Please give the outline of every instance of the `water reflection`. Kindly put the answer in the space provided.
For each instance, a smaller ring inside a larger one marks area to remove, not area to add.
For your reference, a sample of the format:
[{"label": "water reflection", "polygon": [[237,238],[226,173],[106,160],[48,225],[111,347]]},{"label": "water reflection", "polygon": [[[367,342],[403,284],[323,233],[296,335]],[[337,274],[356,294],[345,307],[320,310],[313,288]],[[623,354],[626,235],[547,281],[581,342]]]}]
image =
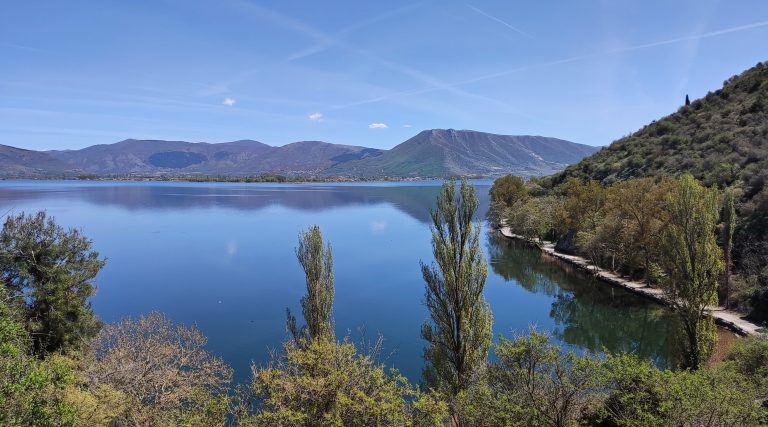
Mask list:
[{"label": "water reflection", "polygon": [[[311,224],[318,224],[333,245],[336,288],[334,311],[338,336],[365,328],[370,339],[383,334],[389,363],[415,382],[420,378],[424,343],[418,334],[428,314],[422,303],[424,288],[418,260],[432,261],[428,223],[440,182],[334,184],[221,184],[93,182],[0,182],[0,212],[47,210],[64,226],[82,228],[108,262],[97,278],[98,292],[92,303],[97,313],[105,322],[158,309],[175,321],[198,325],[209,338],[210,348],[234,366],[237,380],[246,382],[251,361],[266,363],[270,349],[277,348],[285,337],[285,307],[299,312],[298,302],[305,291],[304,276],[294,256],[297,233]],[[509,334],[510,330],[524,331],[531,322],[552,331],[556,340],[578,350],[632,351],[667,365],[670,317],[663,309],[569,271],[529,247],[483,234],[490,267],[485,294],[494,314],[494,334]],[[488,183],[475,183],[481,207],[478,217],[484,217],[488,204]]]},{"label": "water reflection", "polygon": [[544,294],[552,298],[549,316],[554,320],[553,337],[576,348],[594,352],[608,351],[613,352],[629,352],[654,361],[659,366],[673,366],[675,362],[672,358],[674,340],[670,338],[674,333],[677,319],[667,310],[660,306],[643,300],[621,289],[610,287],[554,258],[548,256],[522,242],[512,241],[498,237],[490,237],[488,248],[492,270],[506,280],[514,282],[530,292]]},{"label": "water reflection", "polygon": [[[429,223],[429,212],[440,189],[438,181],[403,183],[298,184],[181,183],[105,182],[14,182],[0,186],[0,207],[14,202],[59,199],[80,200],[94,205],[105,206],[117,206],[131,211],[140,210],[179,210],[217,207],[239,210],[259,210],[274,206],[281,206],[300,211],[319,211],[337,208],[381,204],[389,204],[421,222]],[[476,184],[480,207],[477,218],[485,218],[488,204],[488,183],[480,180]]]}]

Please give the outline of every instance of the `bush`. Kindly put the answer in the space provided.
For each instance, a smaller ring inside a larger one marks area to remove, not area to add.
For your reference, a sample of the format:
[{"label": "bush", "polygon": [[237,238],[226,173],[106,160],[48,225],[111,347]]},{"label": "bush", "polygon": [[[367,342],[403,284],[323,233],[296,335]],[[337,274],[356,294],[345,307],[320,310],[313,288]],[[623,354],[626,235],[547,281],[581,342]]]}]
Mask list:
[{"label": "bush", "polygon": [[611,393],[601,408],[587,417],[590,424],[604,426],[650,427],[657,426],[753,426],[762,425],[766,415],[765,411],[754,398],[758,395],[756,387],[742,375],[730,369],[718,369],[694,371],[659,371],[647,361],[642,361],[631,355],[621,355],[609,358],[606,365]]},{"label": "bush", "polygon": [[207,339],[197,328],[175,325],[162,314],[155,312],[135,319],[127,318],[115,324],[107,325],[98,335],[89,349],[86,371],[89,389],[108,397],[110,388],[125,395],[125,410],[117,414],[113,422],[126,423],[132,425],[221,425],[225,421],[229,402],[227,393],[232,371],[221,359],[212,355],[204,349]]},{"label": "bush", "polygon": [[[337,343],[327,339],[316,339],[304,346],[289,342],[284,345],[284,355],[274,357],[270,366],[261,368],[253,366],[252,388],[258,403],[258,412],[242,422],[260,426],[288,426],[301,425],[324,426],[353,425],[403,425],[409,418],[409,407],[406,400],[413,392],[404,377],[395,372],[387,374],[383,366],[375,363],[371,356],[359,354],[354,345],[347,341]],[[420,418],[428,420],[434,418],[431,414],[444,412],[445,407],[433,400],[420,400]]]},{"label": "bush", "polygon": [[19,315],[5,303],[5,288],[0,282],[0,426],[76,426],[77,414],[76,408],[64,399],[64,390],[74,382],[74,374],[65,358],[53,357],[43,362],[27,353],[30,348],[29,337],[21,323],[17,320]]}]

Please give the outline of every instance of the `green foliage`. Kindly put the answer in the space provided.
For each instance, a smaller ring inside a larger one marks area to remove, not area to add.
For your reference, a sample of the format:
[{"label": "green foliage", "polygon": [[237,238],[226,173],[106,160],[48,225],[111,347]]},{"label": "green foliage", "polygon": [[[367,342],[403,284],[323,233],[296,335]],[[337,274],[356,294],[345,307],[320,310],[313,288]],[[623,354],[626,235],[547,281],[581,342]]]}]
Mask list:
[{"label": "green foliage", "polygon": [[523,402],[514,396],[504,392],[491,382],[488,376],[484,376],[481,381],[474,383],[470,388],[459,393],[454,399],[456,425],[478,427],[517,426],[522,427],[530,425],[530,409],[526,408]]},{"label": "green foliage", "polygon": [[765,397],[764,383],[752,381],[749,376],[766,355],[764,341],[748,341],[747,350],[738,353],[725,366],[694,371],[659,370],[649,361],[627,354],[611,355],[603,359],[566,353],[559,347],[550,343],[548,336],[534,331],[526,336],[519,336],[512,340],[501,339],[495,350],[499,360],[489,367],[487,377],[456,397],[459,425],[484,426],[546,426],[561,427],[581,425],[608,426],[763,426],[768,414],[759,401]]},{"label": "green foliage", "polygon": [[607,378],[606,386],[611,391],[609,396],[598,410],[586,417],[591,425],[640,427],[687,426],[752,426],[763,425],[766,414],[755,399],[758,390],[743,376],[733,370],[713,369],[694,371],[658,371],[649,361],[642,361],[631,355],[611,356],[605,363]]},{"label": "green foliage", "polygon": [[[292,342],[286,343],[284,347],[285,354],[274,358],[270,365],[263,368],[253,367],[253,390],[257,396],[259,407],[257,414],[243,421],[243,425],[272,426],[325,426],[364,425],[368,426],[403,425],[409,420],[409,408],[406,399],[413,391],[402,376],[394,372],[387,374],[383,366],[375,363],[372,357],[359,354],[354,345],[348,342],[336,343],[330,340],[313,340],[306,346],[299,346]],[[424,399],[418,400],[421,419],[434,423],[435,413],[444,412],[444,406],[439,402]]]},{"label": "green foliage", "polygon": [[[556,247],[559,251],[579,254],[601,266],[632,275],[642,272],[647,284],[662,284],[671,302],[681,317],[686,339],[682,346],[685,366],[696,369],[707,359],[715,338],[715,326],[705,313],[708,306],[717,304],[717,280],[723,269],[722,253],[717,244],[715,231],[719,215],[717,189],[704,187],[688,174],[676,180],[643,178],[618,182],[606,188],[593,181],[583,182],[577,179],[570,179],[552,190],[549,195],[530,198],[524,203],[504,208],[507,218],[506,225],[517,233],[530,238],[548,235],[562,236]],[[726,229],[735,223],[735,213],[731,204]],[[532,218],[546,218],[538,223]]]},{"label": "green foliage", "polygon": [[515,208],[507,210],[507,215],[505,224],[512,229],[515,233],[532,240],[535,239],[541,240],[552,235],[554,229],[558,227],[558,219],[561,215],[563,208],[563,203],[562,198],[555,196],[543,196],[528,199],[525,203],[519,204]]},{"label": "green foliage", "polygon": [[512,175],[506,175],[495,180],[489,191],[491,208],[488,213],[490,222],[495,225],[505,222],[505,209],[508,207],[515,207],[525,205],[529,197],[528,189],[522,178]]},{"label": "green foliage", "polygon": [[752,336],[739,341],[731,351],[725,364],[730,369],[742,375],[755,384],[757,388],[763,394],[759,397],[764,400],[768,398],[768,339],[764,336]]},{"label": "green foliage", "polygon": [[64,390],[73,382],[74,376],[69,366],[59,357],[52,357],[44,362],[27,353],[31,343],[28,335],[13,308],[6,304],[5,290],[0,282],[0,425],[12,427],[37,426],[76,426],[77,410],[64,399]]},{"label": "green foliage", "polygon": [[497,202],[503,203],[507,206],[511,206],[517,203],[524,203],[528,196],[528,192],[522,178],[512,175],[508,175],[495,180],[489,192],[492,203]]},{"label": "green foliage", "polygon": [[532,330],[528,336],[519,336],[512,340],[501,339],[495,350],[498,361],[489,368],[489,382],[496,392],[504,396],[506,401],[515,403],[511,407],[519,425],[564,426],[574,425],[581,415],[595,407],[601,400],[604,374],[601,362],[597,359],[587,356],[580,357],[570,352],[562,355],[562,349],[549,343],[549,336]]},{"label": "green foliage", "polygon": [[582,231],[590,231],[596,229],[604,217],[604,209],[607,195],[605,190],[597,181],[588,181],[584,182],[577,179],[571,179],[562,184],[556,191],[564,196],[564,203],[562,211],[562,226],[565,227],[563,231],[567,230]]},{"label": "green foliage", "polygon": [[425,353],[426,364],[425,377],[429,386],[453,395],[468,388],[478,377],[485,367],[492,336],[492,315],[483,295],[488,266],[483,258],[480,243],[480,226],[472,222],[478,203],[473,187],[463,180],[457,195],[455,182],[444,183],[437,201],[437,208],[432,211],[432,246],[436,265],[421,264],[423,277],[426,283],[425,303],[430,312],[431,322],[426,322],[422,328],[422,336],[428,343]]},{"label": "green foliage", "polygon": [[715,332],[714,325],[706,312],[708,306],[717,304],[717,280],[723,269],[722,253],[716,242],[715,233],[719,210],[717,189],[703,187],[690,175],[685,175],[678,180],[667,198],[668,221],[663,234],[663,265],[669,279],[663,283],[667,296],[681,318],[687,340],[684,345],[684,362],[686,367],[698,369],[707,359],[715,340]]},{"label": "green foliage", "polygon": [[303,315],[307,325],[298,330],[295,319],[288,310],[287,328],[296,341],[303,340],[307,341],[320,338],[332,339],[334,335],[332,314],[334,291],[333,261],[330,242],[324,246],[323,239],[319,226],[314,225],[299,236],[299,245],[296,250],[297,257],[305,272],[307,292],[301,301]]},{"label": "green foliage", "polygon": [[727,188],[724,195],[722,214],[722,243],[724,255],[724,267],[725,271],[724,290],[724,306],[728,309],[730,301],[731,273],[732,266],[733,239],[737,218],[735,208],[735,198],[733,188]]},{"label": "green foliage", "polygon": [[97,252],[92,250],[92,242],[75,229],[65,230],[42,211],[34,215],[20,214],[8,217],[0,234],[0,274],[13,302],[21,307],[25,325],[32,338],[34,352],[39,355],[57,351],[77,349],[85,340],[91,337],[98,331],[99,325],[87,300],[95,291],[92,281],[104,264]]},{"label": "green foliage", "polygon": [[431,390],[427,392],[416,390],[411,409],[411,420],[410,425],[417,427],[444,427],[450,415],[448,405],[442,395]]},{"label": "green foliage", "polygon": [[732,187],[735,194],[735,210],[741,217],[733,232],[733,261],[735,273],[741,276],[736,284],[746,289],[738,295],[728,295],[728,305],[751,310],[751,316],[758,320],[768,320],[768,271],[753,268],[754,264],[768,265],[768,155],[768,110],[766,100],[768,96],[768,64],[758,62],[756,66],[726,81],[721,89],[680,108],[677,112],[650,124],[629,136],[620,139],[589,157],[546,180],[544,185],[552,188],[573,178],[584,180],[596,180],[605,185],[637,177],[673,176],[688,173],[708,186],[714,185],[719,188]]},{"label": "green foliage", "polygon": [[656,180],[649,178],[640,178],[617,183],[609,187],[606,205],[606,219],[600,224],[598,233],[609,249],[612,256],[619,259],[625,270],[635,271],[642,269],[646,283],[650,284],[654,272],[652,266],[660,262],[661,254],[660,240],[663,228],[667,221],[666,199],[673,183],[668,179]]}]

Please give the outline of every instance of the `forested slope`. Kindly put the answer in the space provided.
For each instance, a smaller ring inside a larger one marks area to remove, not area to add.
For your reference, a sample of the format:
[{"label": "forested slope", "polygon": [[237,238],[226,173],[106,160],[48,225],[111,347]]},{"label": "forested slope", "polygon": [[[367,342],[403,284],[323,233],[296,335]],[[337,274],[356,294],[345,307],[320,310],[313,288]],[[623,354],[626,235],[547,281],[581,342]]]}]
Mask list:
[{"label": "forested slope", "polygon": [[737,197],[737,213],[739,217],[734,242],[736,270],[741,273],[745,285],[754,288],[753,301],[759,313],[768,314],[768,64],[759,63],[754,67],[725,81],[722,88],[681,107],[678,111],[650,124],[551,177],[549,184],[556,185],[573,178],[598,180],[605,185],[635,177],[691,174],[706,185],[714,185],[721,189],[733,187]]}]

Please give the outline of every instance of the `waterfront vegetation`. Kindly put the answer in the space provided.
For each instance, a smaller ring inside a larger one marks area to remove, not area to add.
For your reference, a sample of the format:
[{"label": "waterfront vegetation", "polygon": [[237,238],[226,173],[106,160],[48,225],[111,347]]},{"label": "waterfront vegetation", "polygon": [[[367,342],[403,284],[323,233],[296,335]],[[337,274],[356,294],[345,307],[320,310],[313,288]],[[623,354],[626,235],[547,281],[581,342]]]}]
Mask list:
[{"label": "waterfront vegetation", "polygon": [[[535,191],[556,189],[574,179],[592,186],[599,186],[607,192],[620,192],[639,189],[633,178],[651,178],[655,183],[666,176],[690,174],[705,186],[718,188],[731,203],[725,202],[720,227],[724,228],[718,236],[720,246],[726,250],[725,271],[719,296],[723,304],[749,314],[751,318],[760,321],[768,321],[768,63],[758,63],[753,67],[725,81],[722,88],[680,107],[678,111],[651,123],[636,132],[617,141],[559,173],[538,181]],[[664,198],[635,192],[626,194],[625,201],[653,209],[653,203],[640,203],[644,200],[663,202]],[[653,242],[656,238],[651,234],[645,237]],[[637,239],[637,247],[647,245]],[[662,185],[655,190],[665,192]]]},{"label": "waterfront vegetation", "polygon": [[720,195],[715,188],[703,186],[689,174],[676,178],[636,178],[605,187],[594,181],[584,181],[574,178],[554,188],[545,189],[535,179],[525,183],[519,177],[510,176],[499,179],[491,190],[494,221],[503,222],[515,233],[536,242],[546,239],[557,241],[556,249],[585,257],[595,264],[631,278],[644,280],[648,286],[658,286],[665,290],[669,303],[679,315],[685,339],[680,345],[683,367],[696,369],[705,363],[713,348],[716,335],[714,321],[707,314],[707,308],[718,304],[718,293],[725,302],[730,295],[728,251],[718,247],[717,236],[721,235],[727,249],[733,230],[727,225],[735,220],[729,191],[725,192],[726,209],[722,210],[724,221],[721,225]]},{"label": "waterfront vegetation", "polygon": [[[288,312],[285,341],[267,365],[253,365],[249,384],[232,385],[232,370],[224,361],[206,350],[206,337],[194,326],[175,324],[157,311],[104,326],[97,321],[88,301],[94,290],[92,281],[105,261],[78,230],[65,230],[44,213],[8,217],[0,235],[0,424],[12,426],[112,425],[383,426],[570,426],[764,425],[768,419],[763,404],[768,397],[768,341],[760,336],[740,340],[723,362],[706,363],[709,330],[700,305],[713,302],[715,281],[726,263],[715,239],[717,194],[690,178],[630,181],[607,189],[592,182],[570,181],[560,187],[546,188],[537,181],[506,177],[494,184],[492,216],[534,240],[562,238],[565,247],[675,293],[682,302],[677,312],[692,319],[680,341],[685,356],[679,369],[661,370],[632,354],[575,354],[553,344],[546,332],[533,329],[522,335],[492,338],[492,314],[482,295],[488,270],[479,245],[480,223],[472,222],[478,202],[472,185],[445,183],[431,217],[434,263],[422,262],[425,298],[430,317],[423,327],[425,367],[423,384],[412,384],[380,360],[381,340],[364,344],[334,333],[333,302],[335,297],[332,247],[317,225],[300,234],[296,254],[306,276],[306,294],[301,301],[303,323]],[[630,236],[634,234],[653,244],[641,247]]]}]

